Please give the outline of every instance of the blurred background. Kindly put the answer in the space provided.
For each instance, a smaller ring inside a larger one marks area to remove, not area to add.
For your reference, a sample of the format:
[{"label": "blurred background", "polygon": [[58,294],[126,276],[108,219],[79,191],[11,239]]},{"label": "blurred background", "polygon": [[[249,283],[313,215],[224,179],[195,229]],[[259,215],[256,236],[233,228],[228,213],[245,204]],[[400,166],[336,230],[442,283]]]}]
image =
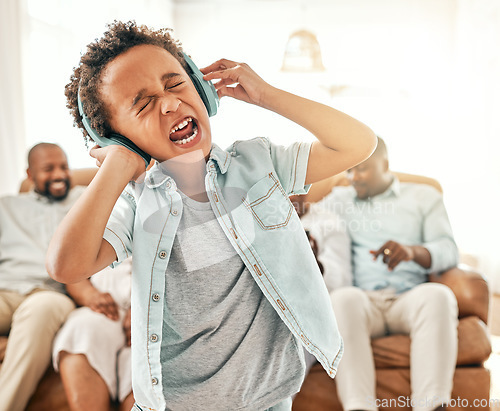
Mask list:
[{"label": "blurred background", "polygon": [[[68,154],[71,168],[94,167],[80,132],[74,126],[65,105],[64,88],[87,43],[101,36],[107,22],[132,19],[156,28],[169,27],[201,68],[222,57],[246,62],[271,84],[330,105],[360,119],[387,141],[392,170],[431,176],[440,180],[458,245],[467,259],[489,278],[493,291],[500,292],[499,214],[500,192],[500,124],[500,1],[493,0],[197,0],[0,0],[0,195],[16,193],[25,174],[27,149],[37,142],[48,141],[60,144]],[[312,139],[303,129],[273,114],[244,103],[223,99],[218,115],[212,119],[214,141],[223,148],[237,140],[266,135],[279,144]]]}]

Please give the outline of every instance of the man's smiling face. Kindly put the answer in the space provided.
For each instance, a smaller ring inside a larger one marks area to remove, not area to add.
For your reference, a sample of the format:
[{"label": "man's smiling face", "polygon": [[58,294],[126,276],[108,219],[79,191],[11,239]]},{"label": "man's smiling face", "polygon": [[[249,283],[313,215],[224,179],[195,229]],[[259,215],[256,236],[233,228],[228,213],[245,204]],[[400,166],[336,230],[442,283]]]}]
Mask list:
[{"label": "man's smiling face", "polygon": [[38,193],[52,200],[59,201],[63,200],[68,195],[70,188],[70,173],[66,156],[63,150],[55,144],[41,144],[34,149],[29,158],[28,177],[34,182],[34,190]]},{"label": "man's smiling face", "polygon": [[103,100],[110,114],[109,123],[114,131],[126,137],[158,161],[162,162],[200,149],[206,158],[211,150],[211,133],[208,113],[192,82],[181,64],[165,49],[152,45],[139,45],[128,50],[108,63],[102,75],[102,84],[99,90]]}]

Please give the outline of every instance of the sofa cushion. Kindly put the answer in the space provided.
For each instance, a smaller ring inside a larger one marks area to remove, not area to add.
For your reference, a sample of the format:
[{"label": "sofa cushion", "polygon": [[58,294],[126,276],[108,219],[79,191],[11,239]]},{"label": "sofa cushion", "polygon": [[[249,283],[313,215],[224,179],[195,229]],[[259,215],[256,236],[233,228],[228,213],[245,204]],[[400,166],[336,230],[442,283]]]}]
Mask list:
[{"label": "sofa cushion", "polygon": [[63,385],[59,374],[55,372],[51,365],[49,366],[45,374],[41,380],[36,390],[27,406],[26,411],[70,411]]},{"label": "sofa cushion", "polygon": [[[481,409],[488,410],[490,379],[490,372],[485,367],[458,367],[454,374],[452,398],[455,406],[447,407],[447,410],[472,409]],[[293,403],[292,411],[341,411],[342,407],[339,401],[336,390],[335,383],[317,362],[312,368]],[[376,369],[377,386],[376,391],[378,399],[385,401],[380,402],[380,410],[406,410],[411,411],[411,407],[394,407],[390,405],[405,405],[409,403],[408,399],[410,395],[410,374],[409,369]],[[468,407],[458,407],[458,405],[468,405]],[[475,400],[477,408],[473,407]]]},{"label": "sofa cushion", "polygon": [[[458,347],[457,366],[481,364],[488,358],[491,352],[491,346],[486,325],[477,317],[472,316],[460,319],[458,327]],[[410,365],[410,338],[405,335],[392,335],[371,340],[374,355],[375,365],[377,369],[392,368],[408,368]]]}]

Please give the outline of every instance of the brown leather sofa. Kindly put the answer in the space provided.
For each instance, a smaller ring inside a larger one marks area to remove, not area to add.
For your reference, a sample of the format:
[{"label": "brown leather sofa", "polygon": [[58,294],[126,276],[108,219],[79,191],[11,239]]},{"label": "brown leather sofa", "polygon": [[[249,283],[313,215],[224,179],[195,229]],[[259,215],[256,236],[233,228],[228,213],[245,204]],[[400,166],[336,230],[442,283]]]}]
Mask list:
[{"label": "brown leather sofa", "polygon": [[[489,292],[487,283],[481,275],[464,268],[455,268],[437,276],[433,276],[428,280],[442,283],[450,287],[456,296],[459,308],[458,345],[457,367],[454,376],[453,401],[447,409],[474,408],[489,409],[488,403],[490,395],[490,374],[483,364],[492,351],[486,326],[489,306]],[[377,384],[376,391],[381,405],[388,405],[380,409],[411,409],[404,406],[398,406],[398,398],[411,398],[409,366],[410,338],[404,335],[391,335],[371,340],[375,360]],[[317,363],[311,370],[293,404],[293,411],[330,411],[343,409],[336,392],[335,383]],[[315,202],[331,191],[334,186],[348,184],[344,176],[340,175],[313,185],[306,201]],[[442,191],[441,187],[436,180],[425,177],[400,173],[396,173],[401,181],[415,182],[429,184]]]},{"label": "brown leather sofa", "polygon": [[[482,365],[492,351],[485,324],[488,316],[489,294],[487,282],[478,274],[467,270],[455,268],[438,277],[432,277],[430,281],[439,281],[449,286],[456,295],[459,308],[459,347],[456,371],[454,381],[453,398],[467,400],[470,407],[476,399],[485,401],[489,400],[490,380],[489,371]],[[398,396],[410,397],[409,366],[409,337],[400,334],[376,339],[372,343],[376,365],[377,385],[377,395],[378,399],[397,400]],[[311,370],[293,404],[293,411],[322,411],[343,410],[336,393],[335,383],[317,363]],[[69,411],[61,379],[50,366],[41,381],[27,408],[27,411]],[[308,196],[308,201],[317,201],[336,185],[347,183],[342,175],[314,185]],[[87,185],[95,173],[96,169],[87,169],[73,171],[73,184]],[[430,184],[441,190],[439,183],[435,180],[423,177],[397,173],[402,181],[412,181]],[[0,363],[3,358],[7,337],[0,337]],[[20,190],[25,191],[30,188],[29,183],[24,182]]]}]

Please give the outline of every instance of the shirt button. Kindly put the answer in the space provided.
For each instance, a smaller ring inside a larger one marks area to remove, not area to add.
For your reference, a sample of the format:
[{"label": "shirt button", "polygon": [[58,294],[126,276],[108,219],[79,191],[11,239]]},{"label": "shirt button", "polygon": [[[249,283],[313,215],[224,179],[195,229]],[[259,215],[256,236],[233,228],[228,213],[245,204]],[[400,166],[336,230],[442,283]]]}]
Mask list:
[{"label": "shirt button", "polygon": [[152,297],[153,301],[158,302],[160,299],[160,294],[158,293],[154,293]]},{"label": "shirt button", "polygon": [[158,253],[160,254],[158,254],[160,259],[165,259],[167,255],[167,252],[163,250]]},{"label": "shirt button", "polygon": [[171,213],[173,214],[171,215],[177,216],[178,214],[178,210],[177,209],[173,209]]},{"label": "shirt button", "polygon": [[169,181],[167,181],[166,186],[167,189],[170,189],[172,187],[172,183]]},{"label": "shirt button", "polygon": [[158,379],[155,377],[153,377],[151,381],[153,385],[157,385],[158,383]]},{"label": "shirt button", "polygon": [[153,334],[150,336],[150,340],[153,342],[157,342],[158,340],[158,335],[154,334]]}]

